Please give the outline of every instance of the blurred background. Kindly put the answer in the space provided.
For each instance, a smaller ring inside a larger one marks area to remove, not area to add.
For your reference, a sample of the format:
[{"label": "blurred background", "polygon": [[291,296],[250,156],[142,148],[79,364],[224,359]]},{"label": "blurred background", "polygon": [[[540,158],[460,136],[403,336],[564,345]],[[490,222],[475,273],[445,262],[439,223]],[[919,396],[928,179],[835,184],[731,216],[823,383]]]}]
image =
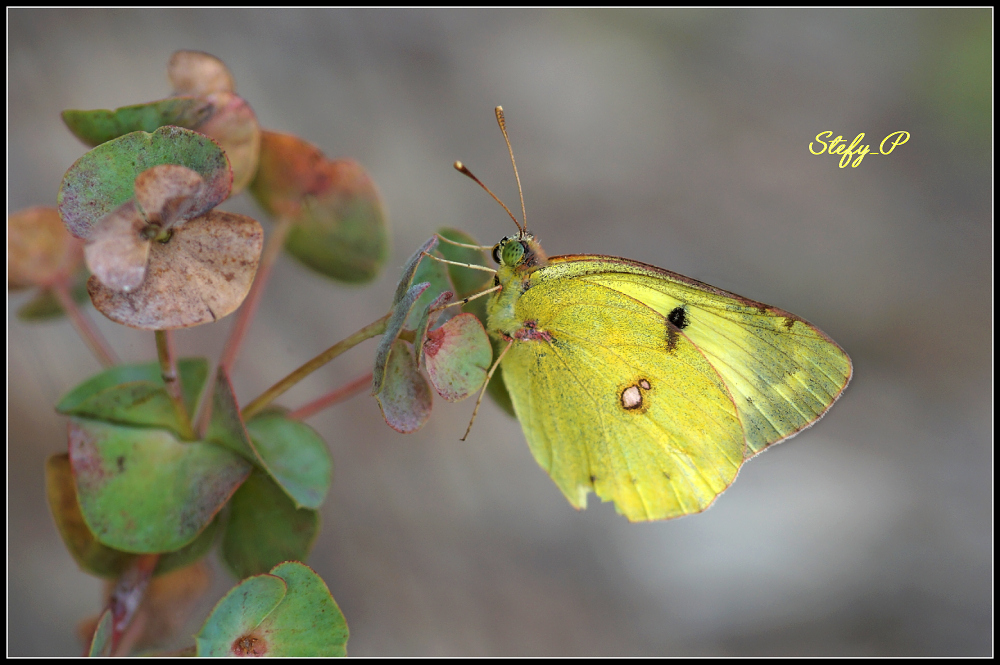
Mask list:
[{"label": "blurred background", "polygon": [[[577,513],[532,459],[518,424],[487,401],[467,442],[459,442],[474,404],[437,401],[430,423],[419,433],[403,436],[386,427],[374,399],[363,394],[310,419],[335,455],[334,481],[310,564],[323,577],[350,622],[350,655],[990,655],[992,648],[992,10],[653,10],[569,11],[401,10],[189,11],[8,9],[8,211],[53,202],[64,171],[86,150],[59,121],[62,109],[112,108],[166,97],[166,62],[175,49],[201,49],[222,58],[265,128],[301,135],[332,157],[354,157],[367,168],[384,195],[394,252],[381,278],[364,288],[329,282],[282,256],[233,374],[237,395],[244,404],[307,359],[385,312],[404,259],[440,226],[458,227],[489,244],[515,229],[501,209],[451,166],[460,158],[511,207],[518,207],[517,191],[492,107],[503,104],[524,188],[528,222],[550,254],[595,253],[637,258],[793,312],[819,325],[852,355],[856,376],[838,405],[817,426],[745,466],[738,480],[707,513],[665,523],[630,524],[605,503]],[[28,296],[18,293],[8,303],[8,655],[68,656],[82,653],[74,626],[100,608],[101,582],[79,571],[56,533],[45,501],[43,460],[66,449],[66,423],[51,407],[66,390],[101,368],[66,322],[26,325],[13,315]],[[838,157],[809,154],[809,142],[827,130],[875,146],[892,131],[909,131],[912,139],[887,156],[870,155],[856,168],[838,168]],[[324,368],[280,400],[292,408],[370,370],[374,339]],[[153,335],[115,325],[88,306],[91,316],[127,362],[155,358]],[[180,352],[218,358],[232,318],[176,334]],[[180,643],[187,643],[213,604],[235,582],[215,564],[214,586]],[[223,207],[264,219],[247,193]]]}]

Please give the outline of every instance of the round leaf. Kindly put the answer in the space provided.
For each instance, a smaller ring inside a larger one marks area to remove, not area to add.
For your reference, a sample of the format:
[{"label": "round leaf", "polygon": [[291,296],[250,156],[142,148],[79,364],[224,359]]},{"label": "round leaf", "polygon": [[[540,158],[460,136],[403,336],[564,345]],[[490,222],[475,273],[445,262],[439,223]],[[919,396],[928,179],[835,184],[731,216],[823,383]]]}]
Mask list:
[{"label": "round leaf", "polygon": [[198,51],[180,50],[172,54],[168,64],[168,76],[176,95],[204,96],[219,91],[235,92],[235,83],[231,74],[223,62],[210,54]]},{"label": "round leaf", "polygon": [[299,421],[290,419],[279,412],[270,411],[261,413],[246,423],[246,427],[260,456],[266,463],[272,477],[293,500],[297,508],[303,507],[317,509],[321,506],[329,489],[332,478],[332,459],[325,443],[318,433],[306,424]]},{"label": "round leaf", "polygon": [[304,508],[296,509],[293,501],[263,471],[255,470],[230,500],[229,518],[222,541],[221,555],[228,568],[239,578],[264,572],[282,561],[307,558],[319,529],[319,515],[316,511]]},{"label": "round leaf", "polygon": [[204,98],[211,106],[211,113],[202,121],[191,127],[215,140],[225,152],[230,162],[233,171],[232,196],[241,191],[251,183],[257,170],[261,139],[261,130],[255,114],[247,102],[240,97],[230,92],[219,91],[208,95]]},{"label": "round leaf", "polygon": [[38,206],[16,212],[8,216],[8,288],[12,290],[34,286],[48,286],[71,275],[80,267],[83,256],[83,247],[79,240],[68,234],[55,208]]},{"label": "round leaf", "polygon": [[157,330],[189,327],[215,321],[235,311],[247,295],[255,275],[263,244],[263,232],[258,222],[246,216],[218,211],[213,211],[174,228],[168,241],[151,243],[146,277],[139,287],[129,292],[117,291],[106,286],[93,276],[88,282],[88,290],[95,307],[111,320],[136,328]]},{"label": "round leaf", "polygon": [[314,146],[294,136],[264,131],[261,136],[260,159],[251,190],[260,205],[275,217],[292,217],[295,222],[284,245],[290,253],[307,266],[334,279],[355,283],[369,281],[375,277],[388,256],[388,238],[380,198],[371,179],[360,165],[350,160],[329,160]]},{"label": "round leaf", "polygon": [[402,341],[396,341],[391,348],[381,390],[376,397],[386,422],[391,427],[400,433],[411,433],[421,428],[431,416],[432,396],[426,380],[418,371],[408,345]]},{"label": "round leaf", "polygon": [[80,238],[87,238],[97,221],[133,197],[135,179],[143,171],[162,164],[175,164],[188,167],[202,176],[206,183],[196,203],[191,206],[191,216],[201,215],[224,200],[230,193],[232,174],[226,154],[213,140],[194,131],[173,126],[164,126],[151,133],[133,132],[99,145],[78,159],[64,176],[58,195],[58,209],[63,221],[70,232]]},{"label": "round leaf", "polygon": [[205,184],[204,180],[197,172],[179,165],[165,164],[150,168],[138,175],[134,183],[135,200],[146,222],[164,228],[168,228],[191,217],[192,208],[199,203],[199,195]]},{"label": "round leaf", "polygon": [[206,657],[246,656],[251,655],[259,656],[270,655],[268,645],[252,635],[253,631],[281,602],[287,592],[287,584],[282,578],[272,575],[263,574],[248,578],[228,592],[217,604],[196,637],[197,656]]},{"label": "round leaf", "polygon": [[96,279],[112,290],[127,292],[136,289],[145,278],[151,243],[142,233],[147,225],[135,201],[129,200],[99,220],[92,228],[85,247],[85,254],[88,267]]},{"label": "round leaf", "polygon": [[346,656],[346,645],[349,635],[347,623],[324,581],[310,568],[296,560],[280,564],[271,570],[271,574],[281,578],[287,583],[287,592],[281,603],[261,621],[254,632],[271,645],[270,655],[284,657],[304,657],[315,656],[338,657]]},{"label": "round leaf", "polygon": [[156,553],[176,550],[193,541],[210,522],[249,473],[250,465],[234,454],[218,446],[201,442],[182,443],[165,430],[133,428],[74,418],[69,427],[69,452],[81,511],[90,530],[101,543],[120,550],[137,553]]},{"label": "round leaf", "polygon": [[455,402],[466,398],[481,388],[489,370],[492,359],[492,350],[489,338],[480,322],[473,314],[463,313],[449,320],[439,328],[429,331],[423,347],[424,359],[432,385],[445,400]]}]

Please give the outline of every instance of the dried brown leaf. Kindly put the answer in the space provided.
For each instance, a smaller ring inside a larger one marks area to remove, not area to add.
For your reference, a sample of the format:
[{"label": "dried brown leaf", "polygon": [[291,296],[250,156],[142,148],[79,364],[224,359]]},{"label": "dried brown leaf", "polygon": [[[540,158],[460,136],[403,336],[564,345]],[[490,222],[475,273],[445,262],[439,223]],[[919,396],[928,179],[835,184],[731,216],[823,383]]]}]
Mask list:
[{"label": "dried brown leaf", "polygon": [[231,74],[223,62],[217,58],[205,52],[181,50],[172,55],[168,64],[168,76],[173,87],[175,95],[186,95],[202,97],[215,92],[234,92],[235,83]]},{"label": "dried brown leaf", "polygon": [[197,125],[195,129],[215,140],[226,153],[233,171],[233,179],[231,196],[241,191],[250,183],[256,173],[261,141],[261,130],[255,114],[247,102],[239,96],[227,91],[221,91],[206,95],[205,99],[211,103],[213,110],[207,119]]},{"label": "dried brown leaf", "polygon": [[233,312],[247,295],[257,269],[263,242],[263,230],[256,220],[242,215],[218,211],[213,211],[173,229],[171,237],[165,242],[155,241],[151,243],[146,279],[136,290],[127,293],[110,289],[93,277],[88,282],[88,290],[95,307],[110,319],[128,326],[143,329],[169,329],[189,327],[214,321]]},{"label": "dried brown leaf", "polygon": [[8,216],[8,288],[13,290],[33,286],[48,286],[72,274],[78,269],[83,258],[83,243],[67,232],[56,208],[38,206],[18,211]]},{"label": "dried brown leaf", "polygon": [[142,283],[145,276],[151,241],[142,234],[147,225],[139,211],[135,201],[130,200],[99,220],[94,226],[85,246],[86,263],[96,279],[110,289],[126,292],[132,291]]},{"label": "dried brown leaf", "polygon": [[165,164],[150,168],[138,175],[135,180],[135,199],[149,224],[155,224],[165,229],[181,222],[198,202],[197,196],[205,185],[204,179],[196,172],[181,165]]}]

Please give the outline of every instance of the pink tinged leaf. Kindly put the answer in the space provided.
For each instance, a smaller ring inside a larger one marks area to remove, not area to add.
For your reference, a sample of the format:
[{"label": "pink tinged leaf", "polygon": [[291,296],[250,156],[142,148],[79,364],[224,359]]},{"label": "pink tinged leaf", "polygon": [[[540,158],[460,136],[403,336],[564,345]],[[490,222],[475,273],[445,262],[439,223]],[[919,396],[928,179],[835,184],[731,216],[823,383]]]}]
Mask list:
[{"label": "pink tinged leaf", "polygon": [[264,574],[248,578],[232,589],[218,602],[195,639],[198,656],[236,656],[265,655],[269,650],[266,644],[252,633],[257,626],[281,603],[287,592],[287,585],[283,579],[274,575]]},{"label": "pink tinged leaf", "polygon": [[391,350],[402,330],[416,301],[430,285],[426,282],[411,286],[399,301],[394,301],[392,312],[385,331],[376,350],[375,363],[373,370],[373,382],[372,395],[377,395],[382,389]]},{"label": "pink tinged leaf", "polygon": [[217,58],[207,53],[196,51],[181,50],[175,52],[171,57],[168,64],[168,77],[176,95],[204,96],[219,91],[231,92],[235,91],[235,83],[231,74],[225,64]]},{"label": "pink tinged leaf", "polygon": [[207,95],[206,100],[211,104],[212,112],[206,119],[193,128],[215,140],[225,152],[233,170],[233,179],[231,196],[241,191],[250,184],[256,173],[261,143],[261,130],[254,112],[245,100],[229,92],[220,91]]},{"label": "pink tinged leaf", "polygon": [[219,446],[204,442],[182,442],[165,430],[121,426],[92,420],[72,418],[69,427],[69,456],[76,485],[80,509],[88,527],[100,543],[122,551],[138,553],[172,552],[192,542],[202,532],[249,474],[252,466],[233,453]]},{"label": "pink tinged leaf", "polygon": [[425,361],[431,383],[440,396],[448,401],[455,402],[466,398],[480,389],[485,381],[492,359],[492,349],[489,338],[479,320],[473,314],[465,313],[452,318],[439,328],[428,333],[424,348]]},{"label": "pink tinged leaf", "polygon": [[34,286],[48,286],[72,274],[80,267],[82,259],[82,243],[67,232],[56,208],[39,206],[18,211],[8,216],[8,288],[12,290]]},{"label": "pink tinged leaf", "polygon": [[88,290],[95,307],[111,320],[139,329],[171,329],[188,327],[212,322],[233,312],[247,295],[257,269],[263,242],[263,230],[258,222],[246,216],[218,211],[213,211],[173,229],[170,238],[165,242],[153,241],[151,245],[146,277],[139,288],[127,293],[110,289],[93,277],[88,282]]},{"label": "pink tinged leaf", "polygon": [[273,568],[269,573],[283,579],[287,585],[287,593],[279,606],[262,620],[255,633],[273,646],[270,655],[278,657],[313,657],[317,656],[336,657],[346,656],[346,643],[349,637],[349,631],[345,618],[322,578],[308,566],[297,561],[287,561]]},{"label": "pink tinged leaf", "polygon": [[189,216],[193,206],[199,203],[197,197],[205,185],[204,179],[196,172],[180,165],[160,165],[148,169],[137,176],[135,182],[135,199],[147,222],[165,229],[179,224]]},{"label": "pink tinged leaf", "polygon": [[87,264],[94,277],[105,287],[115,292],[130,292],[141,285],[145,277],[151,242],[142,232],[147,226],[134,200],[125,203],[102,218],[93,227],[84,249]]},{"label": "pink tinged leaf", "polygon": [[449,301],[455,294],[451,291],[444,291],[438,295],[435,299],[424,308],[417,320],[417,324],[414,329],[415,337],[415,350],[418,367],[424,367],[424,345],[427,338],[427,333],[430,328],[436,324],[442,312],[439,308]]},{"label": "pink tinged leaf", "polygon": [[387,424],[400,433],[409,433],[419,430],[429,418],[432,404],[432,396],[427,382],[416,366],[408,345],[402,341],[396,341],[391,350],[381,392],[376,396]]}]

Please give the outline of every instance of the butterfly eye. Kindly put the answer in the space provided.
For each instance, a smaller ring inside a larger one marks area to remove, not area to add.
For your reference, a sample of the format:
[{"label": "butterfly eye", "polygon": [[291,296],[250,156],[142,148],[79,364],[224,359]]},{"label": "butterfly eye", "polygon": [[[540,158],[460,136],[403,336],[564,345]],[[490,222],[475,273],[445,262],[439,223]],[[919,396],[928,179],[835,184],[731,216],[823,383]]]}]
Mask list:
[{"label": "butterfly eye", "polygon": [[500,255],[499,253],[501,245],[500,242],[493,247],[492,252],[492,257],[495,263],[500,264]]},{"label": "butterfly eye", "polygon": [[523,258],[526,250],[525,244],[520,241],[512,241],[503,245],[501,252],[501,257],[503,265],[510,266],[515,266],[519,264]]}]

